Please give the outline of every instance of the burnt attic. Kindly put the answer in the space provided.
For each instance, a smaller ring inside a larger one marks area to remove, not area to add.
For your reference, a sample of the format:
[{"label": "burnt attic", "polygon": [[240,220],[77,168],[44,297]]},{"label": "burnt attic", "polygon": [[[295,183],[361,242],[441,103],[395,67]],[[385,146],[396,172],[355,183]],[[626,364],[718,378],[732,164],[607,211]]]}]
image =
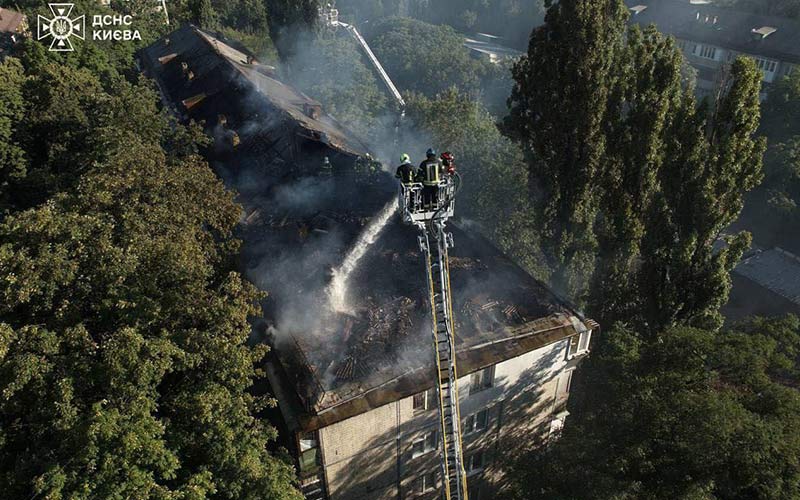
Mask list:
[{"label": "burnt attic", "polygon": [[[165,101],[182,119],[214,121],[224,112],[228,129],[239,130],[240,142],[236,148],[211,154],[212,165],[244,208],[238,233],[242,240],[241,269],[250,280],[270,295],[263,301],[263,318],[254,322],[253,341],[269,342],[273,347],[268,368],[273,391],[291,430],[314,430],[432,387],[433,357],[429,297],[416,228],[404,225],[397,213],[397,184],[387,171],[371,172],[355,159],[365,149],[354,136],[322,111],[306,113],[303,106],[314,102],[247,61],[248,55],[193,27],[184,27],[145,49],[140,57],[145,71],[155,76]],[[451,222],[455,245],[450,258],[458,364],[462,376],[579,334],[597,325],[585,319],[471,228]],[[354,249],[361,249],[340,290],[334,286],[345,262],[353,263]],[[337,155],[334,171],[323,168],[320,155]],[[199,92],[205,94],[201,101],[186,108],[184,101]],[[292,144],[289,152],[272,145],[281,140]],[[183,72],[184,61],[195,75],[188,79]],[[246,123],[266,123],[250,133]]]},{"label": "burnt attic", "polygon": [[267,162],[294,173],[316,167],[328,156],[334,168],[350,168],[355,160],[369,151],[366,146],[324,111],[319,103],[277,79],[274,67],[260,63],[252,54],[235,42],[190,25],[185,25],[138,52],[138,64],[143,73],[154,79],[162,95],[164,105],[184,121],[193,120],[202,124],[215,142],[209,156],[222,161],[233,154],[238,162],[249,162],[268,168]]}]

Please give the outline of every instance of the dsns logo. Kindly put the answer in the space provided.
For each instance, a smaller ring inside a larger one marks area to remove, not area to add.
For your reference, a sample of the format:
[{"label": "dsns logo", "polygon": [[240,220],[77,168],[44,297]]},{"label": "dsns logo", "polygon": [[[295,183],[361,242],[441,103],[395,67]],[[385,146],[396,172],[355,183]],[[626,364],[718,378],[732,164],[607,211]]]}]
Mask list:
[{"label": "dsns logo", "polygon": [[48,4],[54,18],[49,19],[41,15],[38,16],[38,34],[37,39],[40,41],[49,37],[53,39],[48,50],[59,52],[68,52],[74,50],[71,42],[70,37],[74,36],[82,40],[85,40],[85,18],[83,15],[73,18],[70,16],[75,4],[67,3],[52,3]]}]

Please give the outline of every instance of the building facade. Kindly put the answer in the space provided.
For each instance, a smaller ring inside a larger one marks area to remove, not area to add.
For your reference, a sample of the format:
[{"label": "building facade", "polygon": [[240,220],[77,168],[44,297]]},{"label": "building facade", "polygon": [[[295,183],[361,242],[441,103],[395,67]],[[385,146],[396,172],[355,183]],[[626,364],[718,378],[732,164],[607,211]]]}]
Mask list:
[{"label": "building facade", "polygon": [[[439,426],[434,389],[430,388],[311,432],[298,435],[299,469],[307,498],[352,499],[434,499],[439,497],[442,473],[439,452]],[[459,379],[463,447],[470,500],[491,499],[502,482],[503,459],[514,449],[539,443],[558,434],[567,416],[566,406],[573,374],[579,360],[587,353],[591,332],[586,332],[573,342],[566,339],[486,367]]]}]

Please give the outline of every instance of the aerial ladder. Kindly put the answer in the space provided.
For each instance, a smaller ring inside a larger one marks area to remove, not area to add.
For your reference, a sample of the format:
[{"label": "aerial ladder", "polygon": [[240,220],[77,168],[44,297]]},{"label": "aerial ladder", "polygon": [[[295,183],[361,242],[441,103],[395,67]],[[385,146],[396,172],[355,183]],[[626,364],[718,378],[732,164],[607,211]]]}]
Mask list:
[{"label": "aerial ladder", "polygon": [[437,201],[423,200],[423,187],[421,183],[402,184],[399,199],[404,221],[417,227],[419,231],[418,242],[425,261],[433,327],[432,329],[435,361],[435,384],[438,402],[440,433],[440,451],[442,459],[443,498],[447,500],[467,500],[467,486],[462,447],[462,438],[458,391],[454,327],[448,255],[448,251],[454,244],[452,233],[446,232],[446,224],[454,211],[454,199],[460,185],[460,176],[455,173],[446,177],[439,183]]},{"label": "aerial ladder", "polygon": [[339,21],[338,16],[338,10],[330,4],[327,4],[326,8],[321,10],[321,16],[323,23],[334,28],[343,27],[359,45],[362,49],[381,80],[398,106],[402,118],[405,114],[405,110],[406,104],[401,94],[366,41],[355,26]]}]

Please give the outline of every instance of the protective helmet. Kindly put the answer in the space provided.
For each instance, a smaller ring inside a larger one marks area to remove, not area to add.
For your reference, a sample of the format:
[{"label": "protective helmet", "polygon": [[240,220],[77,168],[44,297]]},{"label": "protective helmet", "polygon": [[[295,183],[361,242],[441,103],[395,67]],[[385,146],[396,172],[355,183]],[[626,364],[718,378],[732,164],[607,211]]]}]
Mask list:
[{"label": "protective helmet", "polygon": [[454,161],[454,155],[448,151],[441,154],[441,160],[445,163],[450,163]]},{"label": "protective helmet", "polygon": [[409,155],[404,153],[405,154],[402,154],[400,159],[401,163],[410,163],[410,157]]},{"label": "protective helmet", "polygon": [[431,148],[429,148],[426,153],[427,157],[434,157],[436,156],[436,152],[435,149]]}]

